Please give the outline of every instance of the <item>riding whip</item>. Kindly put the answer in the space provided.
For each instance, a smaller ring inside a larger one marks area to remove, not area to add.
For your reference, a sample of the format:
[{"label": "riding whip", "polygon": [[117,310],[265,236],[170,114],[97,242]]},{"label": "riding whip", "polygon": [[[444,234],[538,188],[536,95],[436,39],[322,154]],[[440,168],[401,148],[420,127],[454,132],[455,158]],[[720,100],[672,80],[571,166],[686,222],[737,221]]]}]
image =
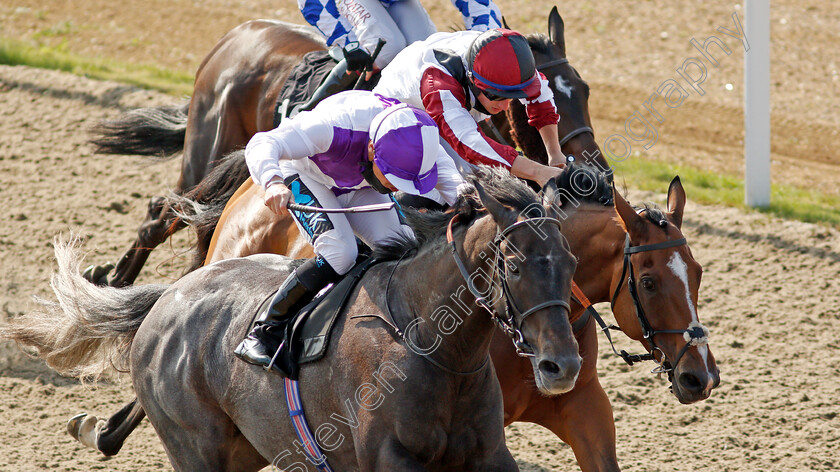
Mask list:
[{"label": "riding whip", "polygon": [[301,205],[293,203],[287,204],[287,209],[305,213],[361,213],[391,210],[396,205],[392,202],[389,203],[375,204],[344,208],[324,208]]}]

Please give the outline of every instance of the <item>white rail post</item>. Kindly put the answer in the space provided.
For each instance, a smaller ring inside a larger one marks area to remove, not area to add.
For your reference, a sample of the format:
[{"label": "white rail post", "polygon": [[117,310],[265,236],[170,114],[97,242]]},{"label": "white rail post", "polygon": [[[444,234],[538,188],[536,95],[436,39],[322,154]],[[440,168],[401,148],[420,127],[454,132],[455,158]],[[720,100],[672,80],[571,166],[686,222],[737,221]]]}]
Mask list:
[{"label": "white rail post", "polygon": [[745,53],[744,70],[745,165],[745,204],[752,207],[764,207],[770,204],[771,187],[770,180],[770,48],[770,0],[744,0],[745,22],[744,32],[750,47]]}]

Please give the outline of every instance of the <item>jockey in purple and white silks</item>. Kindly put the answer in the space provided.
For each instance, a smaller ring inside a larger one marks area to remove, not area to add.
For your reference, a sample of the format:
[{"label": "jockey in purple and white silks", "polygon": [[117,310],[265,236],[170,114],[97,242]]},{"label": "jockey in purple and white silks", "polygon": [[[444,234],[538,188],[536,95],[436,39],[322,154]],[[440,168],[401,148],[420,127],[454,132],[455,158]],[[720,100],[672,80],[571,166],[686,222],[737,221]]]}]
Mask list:
[{"label": "jockey in purple and white silks", "polygon": [[[369,54],[373,53],[379,39],[386,41],[375,62],[377,68],[382,69],[404,48],[413,42],[425,39],[437,31],[430,17],[418,0],[298,0],[299,7],[306,21],[317,28],[327,39],[327,45],[343,48],[352,43],[356,43]],[[465,29],[480,31],[501,27],[501,12],[493,0],[450,0],[462,15]]]},{"label": "jockey in purple and white silks", "polygon": [[[450,157],[440,146],[437,126],[426,111],[368,91],[347,91],[326,98],[313,109],[282,122],[276,129],[255,134],[246,146],[245,157],[253,180],[265,189],[265,203],[274,213],[284,213],[289,202],[321,208],[344,208],[393,202],[390,192],[397,190],[454,203],[463,180]],[[414,237],[411,228],[403,223],[397,208],[371,213],[315,213],[291,212],[301,232],[308,235],[317,256],[306,262],[289,275],[266,311],[259,316],[254,329],[234,351],[237,356],[249,363],[266,366],[272,361],[265,345],[267,331],[281,324],[285,317],[295,313],[326,285],[336,281],[353,267],[358,254],[355,236],[371,247],[377,243],[396,237]]]}]

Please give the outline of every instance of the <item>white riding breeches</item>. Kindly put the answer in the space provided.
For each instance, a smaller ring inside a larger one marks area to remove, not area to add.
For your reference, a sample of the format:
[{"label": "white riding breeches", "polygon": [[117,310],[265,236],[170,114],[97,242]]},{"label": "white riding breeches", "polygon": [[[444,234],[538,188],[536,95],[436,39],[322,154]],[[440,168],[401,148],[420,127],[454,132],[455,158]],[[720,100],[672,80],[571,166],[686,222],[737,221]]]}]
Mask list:
[{"label": "white riding breeches", "polygon": [[[385,240],[398,237],[415,237],[410,227],[402,223],[397,206],[391,210],[365,213],[300,213],[293,210],[292,214],[302,234],[308,235],[316,254],[324,258],[338,275],[343,275],[354,266],[358,253],[355,236],[370,247]],[[292,190],[296,203],[324,208],[346,208],[392,202],[391,196],[379,193],[370,187],[366,187],[336,196],[332,190],[305,175],[298,175],[299,184],[292,180],[297,176],[291,176],[286,179],[286,185]]]}]

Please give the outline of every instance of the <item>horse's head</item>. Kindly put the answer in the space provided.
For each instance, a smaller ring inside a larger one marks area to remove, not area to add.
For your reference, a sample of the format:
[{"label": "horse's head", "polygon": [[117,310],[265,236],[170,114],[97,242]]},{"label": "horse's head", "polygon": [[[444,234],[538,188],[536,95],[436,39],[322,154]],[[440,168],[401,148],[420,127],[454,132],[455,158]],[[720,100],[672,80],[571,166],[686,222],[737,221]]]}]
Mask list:
[{"label": "horse's head", "polygon": [[[478,222],[472,235],[468,233],[465,248],[470,247],[475,261],[484,261],[492,267],[497,296],[491,302],[495,312],[500,315],[502,329],[512,338],[520,354],[530,358],[537,387],[545,394],[561,394],[574,388],[581,366],[581,360],[569,320],[570,285],[576,266],[576,261],[560,231],[560,224],[548,202],[554,202],[553,190],[549,187],[542,202],[528,187],[505,172],[497,170],[484,170],[479,177],[473,180],[479,199],[489,215]],[[518,192],[518,197],[510,197]]]},{"label": "horse's head", "polygon": [[[566,155],[574,155],[577,159],[590,163],[596,160],[602,169],[609,168],[594,137],[588,108],[589,86],[567,59],[564,34],[564,23],[555,6],[549,14],[548,35],[529,35],[528,39],[538,70],[544,74],[549,84],[560,119],[557,126],[562,150]],[[547,163],[547,156],[539,134],[524,121],[510,119],[514,126],[514,135],[517,143],[529,157],[543,163]],[[524,108],[518,101],[514,101],[509,112],[524,118],[525,113]]]},{"label": "horse's head", "polygon": [[708,398],[712,390],[719,385],[719,371],[708,345],[708,330],[699,322],[697,310],[698,293],[702,271],[700,264],[694,259],[681,231],[682,216],[686,198],[679,178],[675,177],[668,188],[667,212],[649,207],[636,211],[616,192],[614,196],[616,212],[629,238],[625,245],[624,264],[613,273],[612,288],[613,313],[621,328],[629,337],[641,341],[661,365],[656,371],[667,372],[671,382],[672,390],[681,403],[691,403]]}]

